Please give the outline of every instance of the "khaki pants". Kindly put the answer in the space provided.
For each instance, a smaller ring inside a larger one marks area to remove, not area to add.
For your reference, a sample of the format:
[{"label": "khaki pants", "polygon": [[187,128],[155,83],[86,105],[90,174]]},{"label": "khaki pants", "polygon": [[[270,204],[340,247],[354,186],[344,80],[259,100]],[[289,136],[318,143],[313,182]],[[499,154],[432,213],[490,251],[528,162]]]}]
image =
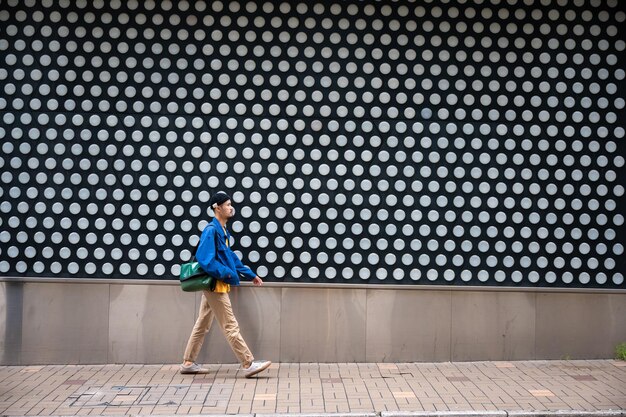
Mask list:
[{"label": "khaki pants", "polygon": [[254,358],[250,350],[241,336],[238,323],[233,313],[229,295],[228,293],[219,293],[203,291],[203,293],[199,315],[188,341],[183,360],[195,362],[202,346],[206,335],[210,328],[214,317],[216,318],[226,338],[237,358],[244,368],[250,365]]}]

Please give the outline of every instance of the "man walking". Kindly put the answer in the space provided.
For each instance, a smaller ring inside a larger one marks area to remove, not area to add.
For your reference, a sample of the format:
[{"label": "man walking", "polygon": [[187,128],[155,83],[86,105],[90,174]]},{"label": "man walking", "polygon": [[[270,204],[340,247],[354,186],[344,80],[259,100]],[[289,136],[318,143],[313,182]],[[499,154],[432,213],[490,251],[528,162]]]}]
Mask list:
[{"label": "man walking", "polygon": [[197,249],[196,258],[201,267],[211,276],[218,278],[214,291],[204,290],[199,315],[188,341],[184,356],[184,361],[180,366],[180,372],[184,374],[191,374],[208,373],[208,369],[202,367],[195,362],[207,334],[215,317],[232,349],[242,366],[246,378],[253,376],[266,369],[271,365],[271,361],[255,361],[251,352],[240,333],[239,326],[232,309],[229,296],[230,285],[238,286],[240,282],[240,276],[245,279],[251,280],[255,286],[261,286],[264,282],[252,270],[244,265],[230,247],[230,235],[226,228],[227,221],[234,216],[234,211],[230,196],[221,191],[211,196],[209,203],[215,214],[214,219],[204,229]]}]

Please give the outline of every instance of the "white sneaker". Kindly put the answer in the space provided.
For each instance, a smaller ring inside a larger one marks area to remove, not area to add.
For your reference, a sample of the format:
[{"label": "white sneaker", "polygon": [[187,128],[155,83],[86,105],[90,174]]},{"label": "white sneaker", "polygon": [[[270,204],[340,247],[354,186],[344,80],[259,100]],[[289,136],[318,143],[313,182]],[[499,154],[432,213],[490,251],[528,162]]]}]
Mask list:
[{"label": "white sneaker", "polygon": [[249,367],[244,369],[246,379],[247,378],[249,378],[265,370],[270,366],[272,362],[270,361],[254,361]]},{"label": "white sneaker", "polygon": [[205,374],[210,372],[210,370],[202,367],[199,364],[195,363],[190,364],[192,365],[186,366],[183,364],[180,365],[180,373],[183,374]]}]

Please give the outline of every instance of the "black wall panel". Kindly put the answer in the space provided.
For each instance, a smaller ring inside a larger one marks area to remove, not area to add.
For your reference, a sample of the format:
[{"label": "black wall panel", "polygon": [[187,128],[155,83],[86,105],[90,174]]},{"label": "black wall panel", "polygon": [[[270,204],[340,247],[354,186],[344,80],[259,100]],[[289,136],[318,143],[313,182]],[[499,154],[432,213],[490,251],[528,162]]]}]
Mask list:
[{"label": "black wall panel", "polygon": [[509,1],[351,2],[53,1],[0,2],[0,214],[0,272],[3,276],[174,279],[210,215],[206,201],[217,189],[231,193],[238,212],[231,226],[238,252],[267,281],[296,282],[624,288],[624,148],[625,6],[619,1]]}]

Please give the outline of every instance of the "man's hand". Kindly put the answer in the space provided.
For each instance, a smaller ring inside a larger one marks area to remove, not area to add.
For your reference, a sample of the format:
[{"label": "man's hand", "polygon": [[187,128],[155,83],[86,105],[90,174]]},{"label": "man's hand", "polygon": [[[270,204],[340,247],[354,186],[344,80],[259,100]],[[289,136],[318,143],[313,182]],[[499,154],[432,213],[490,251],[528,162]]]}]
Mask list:
[{"label": "man's hand", "polygon": [[253,285],[256,286],[261,286],[263,285],[263,281],[260,277],[256,276],[252,281]]}]

